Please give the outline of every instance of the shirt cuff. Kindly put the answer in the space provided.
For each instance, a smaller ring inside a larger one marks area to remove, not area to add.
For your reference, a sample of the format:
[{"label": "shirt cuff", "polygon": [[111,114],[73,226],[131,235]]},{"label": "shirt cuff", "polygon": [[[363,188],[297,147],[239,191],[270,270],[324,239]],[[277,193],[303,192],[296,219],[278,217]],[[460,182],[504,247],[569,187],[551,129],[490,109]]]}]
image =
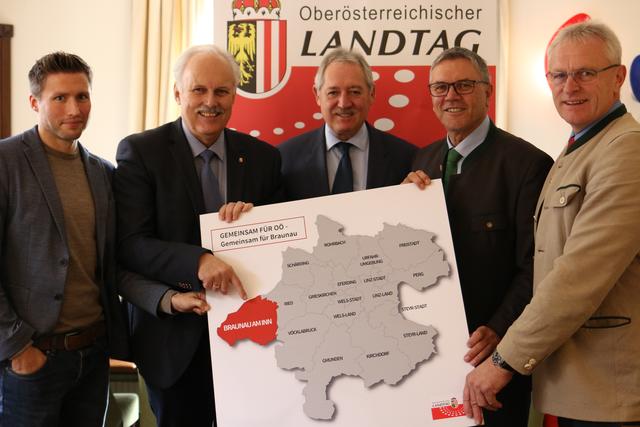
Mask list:
[{"label": "shirt cuff", "polygon": [[173,290],[169,289],[171,290],[167,290],[161,299],[158,308],[159,313],[163,313],[166,314],[171,315],[175,314],[172,308],[171,301],[172,296],[180,292]]}]

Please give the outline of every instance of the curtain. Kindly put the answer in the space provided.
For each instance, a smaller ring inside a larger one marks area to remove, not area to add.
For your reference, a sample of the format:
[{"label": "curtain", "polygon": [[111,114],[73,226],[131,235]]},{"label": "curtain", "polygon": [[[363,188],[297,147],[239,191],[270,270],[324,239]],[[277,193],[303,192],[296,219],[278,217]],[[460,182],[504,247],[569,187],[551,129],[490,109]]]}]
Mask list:
[{"label": "curtain", "polygon": [[[193,43],[209,41],[213,38],[212,0],[132,0],[132,27],[130,114],[129,129],[132,133],[156,127],[169,121],[175,120],[180,113],[173,94],[173,66],[178,55]],[[210,33],[210,39],[198,35]]]},{"label": "curtain", "polygon": [[499,21],[498,38],[500,44],[499,55],[499,66],[496,71],[497,77],[497,81],[495,85],[496,95],[496,125],[505,129],[509,129],[508,122],[508,89],[509,51],[510,45],[509,41],[510,29],[510,25],[509,18],[510,14],[509,7],[511,0],[500,0],[498,5],[499,11],[498,23]]}]

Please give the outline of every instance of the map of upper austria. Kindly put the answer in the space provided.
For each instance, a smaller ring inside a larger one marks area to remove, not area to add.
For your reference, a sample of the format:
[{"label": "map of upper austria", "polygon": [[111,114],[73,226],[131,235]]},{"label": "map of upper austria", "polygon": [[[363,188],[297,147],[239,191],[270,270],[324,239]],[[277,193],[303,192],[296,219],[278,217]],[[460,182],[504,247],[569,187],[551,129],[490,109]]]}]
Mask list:
[{"label": "map of upper austria", "polygon": [[399,285],[406,284],[420,291],[436,284],[439,278],[448,276],[450,270],[442,249],[434,243],[435,234],[401,225],[394,226],[387,224],[374,236],[349,236],[342,225],[320,214],[316,219],[319,239],[312,252],[288,247],[283,253],[281,281],[267,294],[247,301],[236,312],[229,314],[216,333],[232,347],[239,340],[248,339],[263,346],[276,339],[281,343],[275,350],[277,365],[281,369],[292,370],[298,380],[306,382],[304,389],[304,413],[312,419],[329,420],[334,416],[335,404],[327,397],[327,388],[334,378],[345,375],[360,377],[367,388],[381,382],[390,385],[396,385],[437,352],[436,339],[438,332],[431,326],[425,326],[405,319],[400,310]]}]

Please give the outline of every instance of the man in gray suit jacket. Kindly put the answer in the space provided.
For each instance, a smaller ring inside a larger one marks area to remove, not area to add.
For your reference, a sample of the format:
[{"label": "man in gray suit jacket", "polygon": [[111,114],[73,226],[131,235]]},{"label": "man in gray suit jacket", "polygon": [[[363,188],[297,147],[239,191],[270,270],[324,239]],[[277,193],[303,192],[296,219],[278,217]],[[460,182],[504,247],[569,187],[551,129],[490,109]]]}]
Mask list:
[{"label": "man in gray suit jacket", "polygon": [[22,134],[0,141],[0,426],[102,426],[107,402],[109,356],[124,358],[127,351],[125,329],[116,292],[115,237],[115,206],[111,191],[112,165],[90,153],[77,141],[87,124],[91,107],[90,93],[91,71],[87,64],[76,55],[57,52],[40,58],[29,72],[31,108],[38,114],[38,125]]},{"label": "man in gray suit jacket", "polygon": [[416,147],[403,140],[374,128],[366,122],[367,115],[376,95],[371,69],[361,54],[340,48],[334,50],[323,58],[316,74],[313,90],[325,122],[324,126],[285,141],[278,147],[282,156],[282,176],[286,200],[296,200],[357,190],[361,190],[399,184],[409,172]]}]

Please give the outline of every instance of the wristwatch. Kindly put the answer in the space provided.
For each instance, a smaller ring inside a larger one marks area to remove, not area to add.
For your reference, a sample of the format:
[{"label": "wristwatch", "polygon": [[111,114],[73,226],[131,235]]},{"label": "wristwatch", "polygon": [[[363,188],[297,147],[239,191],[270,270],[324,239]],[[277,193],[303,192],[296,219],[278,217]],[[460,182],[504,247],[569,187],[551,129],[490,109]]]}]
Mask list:
[{"label": "wristwatch", "polygon": [[492,354],[491,356],[491,360],[494,365],[498,367],[506,370],[513,373],[514,373],[518,372],[510,366],[502,357],[496,349]]}]

